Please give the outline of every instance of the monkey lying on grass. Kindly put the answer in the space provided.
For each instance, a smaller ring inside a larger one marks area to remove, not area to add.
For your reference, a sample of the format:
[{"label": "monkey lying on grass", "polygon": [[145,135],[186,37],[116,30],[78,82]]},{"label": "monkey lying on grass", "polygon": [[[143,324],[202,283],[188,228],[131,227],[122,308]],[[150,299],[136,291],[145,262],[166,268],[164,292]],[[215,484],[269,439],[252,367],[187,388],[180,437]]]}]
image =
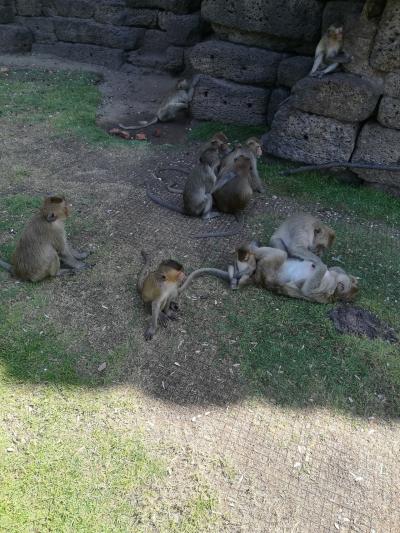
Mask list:
[{"label": "monkey lying on grass", "polygon": [[[36,282],[46,278],[68,274],[90,268],[92,267],[80,261],[88,256],[88,252],[77,252],[68,243],[64,227],[64,223],[69,214],[69,208],[63,196],[51,196],[44,198],[43,204],[36,215],[28,222],[18,242],[10,264],[0,260],[0,266],[21,280]],[[61,265],[68,268],[61,268]]]}]

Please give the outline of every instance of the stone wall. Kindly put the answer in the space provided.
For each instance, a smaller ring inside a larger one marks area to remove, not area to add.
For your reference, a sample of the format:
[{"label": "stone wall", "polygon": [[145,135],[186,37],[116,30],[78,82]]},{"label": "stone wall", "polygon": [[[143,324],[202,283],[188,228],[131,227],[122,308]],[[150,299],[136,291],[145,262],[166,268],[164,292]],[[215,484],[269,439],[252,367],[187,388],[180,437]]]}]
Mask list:
[{"label": "stone wall", "polygon": [[[165,70],[175,74],[194,71],[201,74],[193,99],[192,112],[195,118],[256,125],[270,125],[270,130],[262,139],[267,153],[295,161],[309,163],[340,161],[400,163],[400,0],[201,0],[0,0],[0,52],[43,52],[103,65],[110,68],[128,70],[132,65]],[[313,52],[322,32],[332,23],[345,25],[345,49],[352,55],[352,60],[341,72],[319,79],[306,77],[312,65]],[[357,171],[358,176],[364,180],[400,190],[400,173]]]}]

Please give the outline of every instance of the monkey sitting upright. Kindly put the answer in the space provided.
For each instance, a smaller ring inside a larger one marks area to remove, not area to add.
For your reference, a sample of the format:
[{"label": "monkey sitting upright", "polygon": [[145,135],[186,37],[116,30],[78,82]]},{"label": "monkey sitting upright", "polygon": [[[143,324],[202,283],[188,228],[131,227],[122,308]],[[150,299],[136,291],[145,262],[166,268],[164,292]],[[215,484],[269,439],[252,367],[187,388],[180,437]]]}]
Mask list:
[{"label": "monkey sitting upright", "polygon": [[199,80],[199,74],[193,78],[190,84],[186,79],[178,80],[174,88],[169,91],[163,98],[154,118],[149,121],[141,121],[138,125],[128,126],[119,123],[119,127],[126,130],[136,130],[156,124],[158,121],[163,122],[173,121],[177,116],[179,111],[188,109],[194,94],[194,88]]},{"label": "monkey sitting upright", "polygon": [[334,243],[336,235],[334,230],[310,214],[304,213],[298,213],[287,218],[278,228],[273,234],[270,240],[269,246],[280,249],[287,252],[288,256],[305,260],[309,260],[317,263],[321,262],[320,256]]},{"label": "monkey sitting upright", "polygon": [[221,175],[217,183],[218,189],[213,194],[216,206],[220,211],[237,215],[240,211],[244,210],[250,201],[253,195],[253,190],[251,186],[251,171],[252,163],[251,158],[241,155],[234,160],[234,165],[233,169]]},{"label": "monkey sitting upright", "polygon": [[219,175],[221,176],[234,169],[234,163],[236,158],[242,155],[251,159],[251,181],[250,183],[253,190],[260,193],[264,191],[264,188],[260,178],[257,166],[257,159],[262,156],[262,148],[259,139],[250,136],[245,142],[244,148],[241,144],[236,145],[235,149],[229,153],[222,159],[219,171]]},{"label": "monkey sitting upright", "polygon": [[220,144],[217,140],[210,141],[210,146],[203,151],[199,159],[199,163],[192,171],[187,179],[183,190],[168,187],[170,191],[176,193],[183,193],[183,209],[169,202],[159,198],[147,188],[147,194],[149,198],[159,205],[166,208],[179,213],[191,216],[200,216],[204,219],[208,219],[219,215],[219,212],[212,212],[213,199],[212,194],[218,187],[225,183],[225,179],[217,182],[217,177],[214,170],[220,164],[220,148],[224,146]]},{"label": "monkey sitting upright", "polygon": [[329,268],[321,262],[317,264],[309,260],[290,259],[285,251],[269,247],[256,247],[252,247],[257,263],[254,279],[255,284],[277,293],[318,303],[331,303],[337,301],[349,302],[354,300],[358,292],[358,283],[355,277],[347,274],[344,270],[338,267]]},{"label": "monkey sitting upright", "polygon": [[149,258],[143,250],[141,253],[144,260],[144,265],[138,276],[137,285],[137,289],[144,303],[151,306],[152,317],[151,323],[147,328],[145,332],[145,340],[153,339],[159,321],[165,327],[169,320],[174,320],[178,317],[172,308],[174,306],[174,300],[178,295],[178,288],[185,278],[185,274],[181,264],[173,260],[166,260],[161,262],[155,271],[146,274],[149,262]]},{"label": "monkey sitting upright", "polygon": [[[12,265],[0,260],[0,265],[21,280],[35,282],[40,281],[47,277],[53,277],[88,268],[91,266],[80,261],[88,256],[88,252],[77,252],[68,243],[64,227],[64,223],[69,214],[69,209],[64,197],[60,196],[49,196],[44,199],[43,204],[38,213],[29,221],[18,242],[12,258]],[[68,269],[60,269],[60,260]]]},{"label": "monkey sitting upright", "polygon": [[[338,27],[331,25],[322,37],[317,46],[315,53],[314,63],[309,76],[321,77],[336,70],[340,63],[346,63],[350,61],[351,57],[343,51],[343,27]],[[325,66],[324,70],[319,70],[321,66]]]}]

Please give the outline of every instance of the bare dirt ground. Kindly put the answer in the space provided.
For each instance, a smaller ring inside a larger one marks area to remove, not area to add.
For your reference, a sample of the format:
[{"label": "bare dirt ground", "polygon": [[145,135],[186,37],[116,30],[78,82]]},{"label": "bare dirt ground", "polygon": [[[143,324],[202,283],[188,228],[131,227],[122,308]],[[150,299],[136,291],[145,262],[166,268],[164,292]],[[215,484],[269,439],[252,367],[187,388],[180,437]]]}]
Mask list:
[{"label": "bare dirt ground", "polygon": [[[0,157],[0,175],[6,175],[15,167],[22,165],[30,171],[23,184],[0,185],[3,194],[22,192],[40,196],[49,191],[65,191],[79,213],[82,232],[75,244],[89,243],[95,268],[77,277],[43,284],[52,323],[83,334],[71,340],[71,350],[89,349],[112,353],[116,346],[127,347],[118,367],[108,366],[121,397],[136,395],[141,408],[126,423],[143,424],[150,442],[166,441],[174,443],[177,465],[172,490],[180,491],[193,464],[204,471],[204,477],[218,496],[221,519],[218,531],[241,532],[398,532],[400,527],[400,427],[394,422],[356,418],[317,408],[297,410],[276,405],[267,398],[253,398],[237,367],[229,359],[221,360],[216,357],[219,342],[232,346],[238,341],[233,330],[229,338],[219,339],[204,333],[214,331],[227,291],[223,284],[212,280],[194,285],[180,301],[180,322],[172,323],[148,344],[142,339],[146,320],[134,288],[136,274],[141,265],[140,249],[144,248],[152,253],[154,264],[168,256],[183,262],[187,269],[208,265],[225,267],[235,244],[252,235],[256,226],[250,219],[241,235],[223,240],[192,240],[190,235],[204,228],[204,222],[186,218],[159,208],[147,199],[144,184],[158,166],[172,164],[191,166],[195,146],[184,142],[172,147],[115,148],[96,146],[68,137],[56,138],[35,125],[14,124],[6,131],[0,131],[0,142],[7,157]],[[149,116],[157,99],[171,80],[160,75],[147,75],[143,78],[102,71],[107,79],[100,86],[105,99],[99,113],[99,123],[107,127],[120,120],[136,119],[138,113],[126,112],[132,95],[148,95],[141,111]],[[267,196],[257,200],[256,209],[284,214],[295,210],[298,205]],[[12,59],[12,65],[44,64],[40,58]],[[98,372],[90,362],[82,358],[80,372],[85,373]],[[179,140],[184,140],[187,123],[175,128]],[[65,65],[57,60],[45,60],[56,68]],[[230,219],[209,226],[229,226]],[[214,461],[224,468],[209,468]],[[0,63],[10,64],[10,60],[0,57]]]}]

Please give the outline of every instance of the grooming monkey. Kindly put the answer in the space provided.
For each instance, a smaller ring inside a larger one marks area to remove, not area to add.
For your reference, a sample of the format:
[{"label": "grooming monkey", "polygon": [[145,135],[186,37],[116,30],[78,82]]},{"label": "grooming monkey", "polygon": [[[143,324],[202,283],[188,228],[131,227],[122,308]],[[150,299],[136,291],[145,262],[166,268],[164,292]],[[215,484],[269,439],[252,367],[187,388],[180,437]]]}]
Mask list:
[{"label": "grooming monkey", "polygon": [[245,209],[253,196],[253,190],[251,186],[251,169],[252,163],[250,158],[241,154],[234,161],[233,169],[221,175],[220,182],[220,186],[213,194],[216,206],[221,211],[225,213],[237,214]]},{"label": "grooming monkey", "polygon": [[219,164],[220,160],[220,155],[219,150],[221,145],[216,140],[210,141],[210,146],[203,151],[200,157],[199,163],[192,171],[187,179],[183,190],[168,187],[169,190],[176,193],[183,192],[183,209],[156,196],[148,189],[147,194],[154,202],[161,206],[182,214],[192,216],[200,216],[204,219],[208,219],[219,215],[219,213],[212,211],[213,199],[212,193],[226,182],[222,180],[217,183],[217,177],[214,170]]},{"label": "grooming monkey", "polygon": [[[343,52],[343,27],[336,27],[331,25],[322,37],[317,46],[315,53],[315,57],[313,66],[310,72],[310,76],[322,77],[326,74],[330,73],[336,70],[340,63],[348,63],[351,59],[349,55]],[[326,68],[319,70],[321,66]]]},{"label": "grooming monkey", "polygon": [[[0,261],[0,265],[21,280],[34,282],[43,280],[47,277],[53,277],[89,268],[90,266],[80,261],[88,256],[88,252],[77,252],[68,243],[64,227],[64,223],[69,214],[69,208],[63,196],[50,196],[45,198],[39,212],[29,221],[18,242],[10,264]],[[61,264],[69,268],[60,268]]]},{"label": "grooming monkey", "polygon": [[151,306],[152,319],[150,324],[145,331],[145,339],[148,340],[152,339],[156,331],[158,323],[165,327],[169,320],[175,320],[177,316],[174,310],[178,306],[173,302],[178,295],[178,288],[185,278],[185,274],[181,264],[173,260],[166,260],[161,262],[155,271],[146,274],[149,263],[148,255],[143,251],[141,253],[144,260],[144,264],[138,276],[137,285],[137,289],[144,303]]},{"label": "grooming monkey", "polygon": [[317,263],[321,262],[320,256],[333,244],[336,236],[335,231],[310,214],[304,213],[298,213],[286,219],[273,234],[268,245],[271,247],[283,250],[291,257],[311,261]]},{"label": "grooming monkey", "polygon": [[250,136],[245,142],[244,148],[241,144],[237,144],[234,150],[229,153],[222,159],[219,171],[219,175],[221,176],[234,168],[235,159],[242,155],[251,159],[251,186],[253,190],[260,193],[264,191],[263,185],[259,176],[257,165],[257,160],[262,154],[262,148],[259,139]]},{"label": "grooming monkey", "polygon": [[178,80],[174,88],[169,91],[162,100],[154,118],[149,121],[141,121],[138,125],[128,126],[119,123],[119,127],[126,130],[135,130],[150,126],[155,124],[159,121],[164,122],[172,121],[176,118],[179,111],[188,109],[194,94],[194,88],[199,80],[199,74],[193,78],[190,84],[187,79]]},{"label": "grooming monkey", "polygon": [[355,277],[347,274],[344,270],[338,267],[329,268],[321,262],[317,264],[309,260],[290,259],[285,251],[269,247],[252,247],[257,261],[257,265],[254,277],[254,283],[268,290],[291,297],[318,303],[331,303],[337,301],[344,301],[349,302],[354,300],[358,292],[358,283]]},{"label": "grooming monkey", "polygon": [[[221,131],[214,134],[211,139],[204,144],[202,148],[199,160],[204,163],[208,164],[213,170],[217,176],[218,169],[222,160],[230,151],[230,144],[228,139],[224,133]],[[184,190],[177,188],[174,186],[168,186],[168,191],[179,194],[183,194]],[[215,152],[216,148],[218,152],[218,159],[216,156]]]},{"label": "grooming monkey", "polygon": [[252,282],[251,277],[254,273],[256,269],[256,260],[254,252],[254,248],[259,248],[259,241],[252,241],[252,242],[244,244],[237,248],[235,260],[233,265],[229,265],[227,271],[214,268],[203,268],[193,271],[186,279],[184,283],[179,289],[179,293],[183,292],[194,279],[201,276],[210,275],[229,282],[231,289],[237,289],[242,286]]}]

